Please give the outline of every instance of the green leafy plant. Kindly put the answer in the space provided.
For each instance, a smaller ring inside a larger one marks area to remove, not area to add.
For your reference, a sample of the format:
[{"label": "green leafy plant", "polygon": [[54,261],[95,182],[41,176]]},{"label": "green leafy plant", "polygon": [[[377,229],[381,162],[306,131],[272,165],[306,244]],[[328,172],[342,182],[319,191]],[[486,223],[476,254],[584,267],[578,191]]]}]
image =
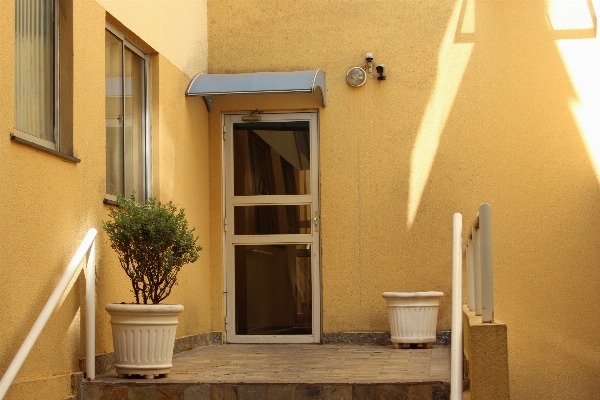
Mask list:
[{"label": "green leafy plant", "polygon": [[157,305],[171,294],[172,287],[177,283],[177,275],[183,265],[195,262],[199,257],[198,252],[203,248],[195,243],[198,238],[193,235],[194,229],[189,230],[183,209],[178,210],[171,202],[164,204],[151,198],[142,203],[137,203],[133,194],[129,200],[118,193],[117,198],[118,207],[111,210],[109,216],[113,221],[103,221],[102,225],[109,237],[113,249],[117,252],[121,266],[131,281],[136,303],[148,304],[148,300]]}]

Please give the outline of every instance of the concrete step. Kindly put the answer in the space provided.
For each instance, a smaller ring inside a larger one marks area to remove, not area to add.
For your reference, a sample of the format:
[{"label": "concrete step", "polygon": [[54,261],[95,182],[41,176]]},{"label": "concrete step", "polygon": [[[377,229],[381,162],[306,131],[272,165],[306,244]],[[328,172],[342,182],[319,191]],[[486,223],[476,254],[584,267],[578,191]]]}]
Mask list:
[{"label": "concrete step", "polygon": [[89,382],[84,385],[84,399],[89,400],[152,400],[167,399],[190,400],[280,400],[314,400],[318,399],[329,400],[379,399],[400,400],[446,400],[450,398],[450,387],[448,383],[442,382],[423,382],[412,384],[407,383],[387,384],[301,384],[283,383],[277,384],[243,383],[236,384],[224,383],[153,383],[142,380],[130,380],[126,382]]},{"label": "concrete step", "polygon": [[174,356],[172,370],[168,377],[149,380],[132,378],[120,379],[114,372],[100,376],[94,381],[84,383],[84,400],[126,400],[141,399],[148,400],[177,399],[181,400],[270,399],[298,400],[303,399],[363,399],[440,400],[449,399],[450,387],[450,351],[448,346],[435,345],[430,349],[394,349],[392,345],[386,346],[367,345],[363,346],[337,345],[227,345],[200,348]]}]

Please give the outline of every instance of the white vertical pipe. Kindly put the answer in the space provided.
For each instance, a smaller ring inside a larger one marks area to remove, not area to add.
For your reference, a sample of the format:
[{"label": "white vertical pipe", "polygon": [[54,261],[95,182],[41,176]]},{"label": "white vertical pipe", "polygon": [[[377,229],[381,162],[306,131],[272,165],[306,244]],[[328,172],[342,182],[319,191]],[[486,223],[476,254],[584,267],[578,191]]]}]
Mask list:
[{"label": "white vertical pipe", "polygon": [[3,399],[20,369],[57,305],[68,286],[71,280],[79,268],[80,264],[94,240],[97,233],[96,229],[91,228],[88,232],[66,269],[47,302],[6,371],[0,381],[0,399]]},{"label": "white vertical pipe", "polygon": [[473,255],[474,277],[475,314],[480,316],[482,312],[481,305],[481,273],[480,250],[480,235],[479,237],[480,230],[473,227],[472,229],[473,245]]},{"label": "white vertical pipe", "polygon": [[452,266],[453,270],[452,275],[452,310],[451,345],[451,400],[462,400],[463,351],[462,314],[462,215],[456,212],[453,216],[453,251]]},{"label": "white vertical pipe", "polygon": [[474,277],[473,254],[473,247],[472,238],[469,238],[467,248],[467,285],[468,307],[471,311],[475,311],[475,300]]},{"label": "white vertical pipe", "polygon": [[86,269],[86,351],[86,377],[90,380],[95,380],[95,257],[95,240],[91,245],[89,252]]},{"label": "white vertical pipe", "polygon": [[491,215],[491,206],[487,203],[483,203],[479,209],[480,252],[481,264],[481,280],[482,322],[487,323],[493,322],[494,304],[493,281],[492,258],[492,238]]}]

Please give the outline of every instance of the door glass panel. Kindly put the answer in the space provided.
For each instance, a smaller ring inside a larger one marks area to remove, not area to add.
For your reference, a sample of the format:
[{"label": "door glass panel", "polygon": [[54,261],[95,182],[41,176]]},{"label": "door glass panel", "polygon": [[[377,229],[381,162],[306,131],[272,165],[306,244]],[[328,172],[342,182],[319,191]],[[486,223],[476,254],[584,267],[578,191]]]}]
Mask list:
[{"label": "door glass panel", "polygon": [[288,205],[266,206],[262,205],[260,206],[238,206],[234,207],[235,235],[258,235],[281,234],[311,234],[311,209],[310,205]]},{"label": "door glass panel", "polygon": [[235,245],[235,279],[236,335],[291,335],[312,333],[312,301],[311,248],[310,244],[271,244],[267,245]]},{"label": "door glass panel", "polygon": [[309,121],[297,121],[295,122],[277,122],[237,123],[233,124],[234,134],[234,196],[269,195],[299,195],[310,194],[310,148]]}]

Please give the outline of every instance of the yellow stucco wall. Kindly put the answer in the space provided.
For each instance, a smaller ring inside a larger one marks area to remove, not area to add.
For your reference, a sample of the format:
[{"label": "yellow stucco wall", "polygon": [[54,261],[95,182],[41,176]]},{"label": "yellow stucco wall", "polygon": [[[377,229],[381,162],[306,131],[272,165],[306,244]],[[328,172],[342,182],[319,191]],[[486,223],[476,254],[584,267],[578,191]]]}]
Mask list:
[{"label": "yellow stucco wall", "polygon": [[130,29],[143,37],[145,41],[182,71],[190,77],[202,72],[206,72],[207,64],[207,38],[206,33],[207,19],[206,0],[146,0],[142,2],[138,0],[95,0],[111,14]]},{"label": "yellow stucco wall", "polygon": [[510,400],[507,335],[507,326],[497,319],[492,323],[482,323],[482,318],[464,306],[463,311],[463,329],[464,359],[467,365],[468,373],[470,400],[485,400],[489,399],[502,400]]},{"label": "yellow stucco wall", "polygon": [[[12,306],[0,308],[0,372],[5,370],[87,229],[98,227],[109,209],[101,203],[104,193],[104,28],[107,11],[159,54],[152,55],[153,191],[161,199],[184,206],[204,248],[199,262],[183,269],[180,283],[169,300],[186,305],[177,336],[223,329],[222,273],[221,114],[228,111],[320,109],[321,222],[324,332],[388,331],[383,291],[441,290],[447,294],[441,303],[438,330],[450,329],[451,214],[461,212],[469,222],[482,201],[493,205],[496,316],[508,325],[511,398],[593,398],[600,389],[595,370],[600,361],[600,351],[595,344],[600,322],[593,318],[600,310],[597,294],[600,288],[599,204],[600,106],[597,72],[600,65],[600,44],[586,18],[600,3],[574,0],[566,3],[582,17],[561,27],[559,2],[482,0],[325,2],[317,0],[293,2],[231,0],[148,2],[96,0],[75,0],[74,5],[74,150],[82,162],[75,165],[7,139],[14,126],[13,61],[14,44],[13,1],[0,2],[0,74],[5,87],[0,94],[0,121],[5,137],[0,143],[0,211],[1,299]],[[81,275],[49,322],[7,398],[43,398],[33,390],[48,386],[47,392],[66,398],[78,359],[83,356],[84,280]],[[185,99],[182,94],[192,74],[204,71],[219,73],[313,69],[320,67],[327,71],[327,108],[320,108],[317,96],[295,95],[214,98],[214,110],[209,116],[201,99]],[[98,252],[97,353],[113,350],[104,303],[129,299],[128,283],[101,231]],[[386,82],[370,79],[364,87],[353,90],[343,79],[349,67],[363,64],[366,51],[374,52],[376,63],[386,63]],[[211,56],[206,65],[206,43]]]},{"label": "yellow stucco wall", "polygon": [[[451,224],[454,211],[465,215],[465,233],[481,201],[492,204],[497,317],[508,325],[511,398],[594,398],[600,389],[594,368],[600,363],[600,350],[594,345],[600,325],[594,317],[600,310],[597,294],[600,288],[600,223],[600,189],[595,154],[600,154],[598,138],[600,134],[598,77],[599,42],[590,25],[591,5],[600,10],[598,2],[562,2],[585,18],[566,28],[548,16],[555,2],[482,0],[329,2],[310,0],[296,2],[208,0],[209,73],[300,70],[322,68],[327,72],[327,107],[320,110],[321,237],[322,243],[323,331],[388,331],[383,291],[440,290],[447,294],[441,302],[438,330],[450,329],[451,261]],[[220,113],[233,110],[317,108],[315,102],[295,100],[285,96],[225,97],[215,102],[210,129],[220,129]],[[385,63],[387,81],[370,80],[361,88],[353,89],[344,82],[347,69],[362,64],[367,51],[374,52],[375,63]],[[215,180],[211,190],[220,203],[220,151],[211,151],[211,175]],[[210,142],[221,149],[218,138]]]},{"label": "yellow stucco wall", "polygon": [[[4,132],[0,144],[0,179],[2,190],[0,198],[0,246],[1,264],[0,298],[4,305],[0,311],[0,372],[5,371],[88,229],[94,227],[99,230],[97,245],[96,354],[113,351],[109,317],[103,307],[110,302],[133,301],[129,281],[122,271],[101,227],[101,221],[107,218],[109,206],[103,204],[105,189],[105,82],[104,59],[106,10],[94,0],[75,0],[73,4],[73,136],[74,155],[82,160],[77,164],[9,140],[14,127],[14,6],[12,1],[0,2],[0,14],[3,22],[0,26],[0,74],[4,87],[0,95],[0,124]],[[210,318],[210,272],[208,265],[210,254],[208,227],[208,146],[207,113],[201,99],[185,99],[184,93],[189,81],[188,74],[160,53],[153,53],[151,57],[152,79],[152,141],[153,195],[164,201],[171,201],[185,209],[190,226],[194,227],[203,248],[199,261],[182,269],[179,282],[167,302],[183,304],[186,308],[180,319],[177,337],[213,331]],[[79,359],[85,357],[85,279],[82,272],[54,312],[5,399],[60,399],[69,396],[71,389],[71,373],[79,370]],[[124,25],[147,44],[153,42],[153,36]],[[206,36],[205,29],[189,27],[196,37]],[[113,7],[112,16],[119,20],[119,7]],[[200,69],[202,62],[190,62]],[[156,7],[155,13],[165,11]]]}]

